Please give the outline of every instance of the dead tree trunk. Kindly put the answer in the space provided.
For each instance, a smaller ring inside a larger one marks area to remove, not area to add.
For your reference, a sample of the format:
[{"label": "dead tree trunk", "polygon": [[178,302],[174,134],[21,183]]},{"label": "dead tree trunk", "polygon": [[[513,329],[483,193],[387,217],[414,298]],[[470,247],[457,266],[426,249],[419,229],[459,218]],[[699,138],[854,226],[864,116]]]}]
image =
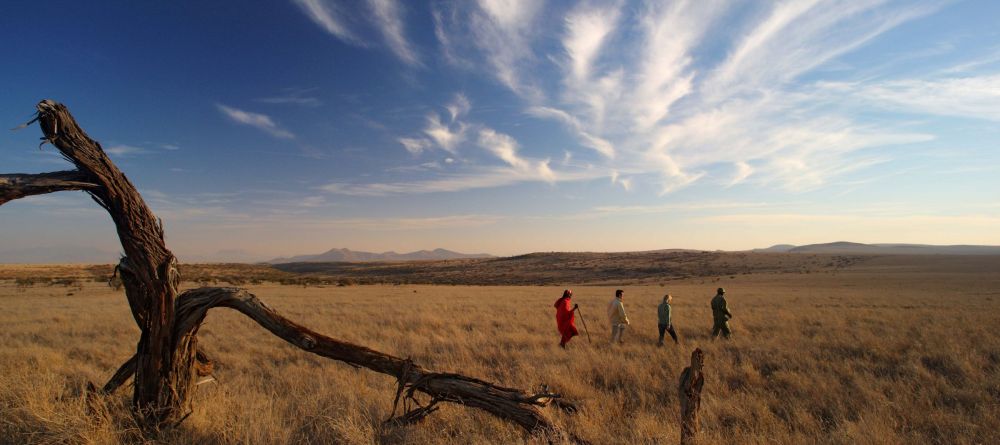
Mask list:
[{"label": "dead tree trunk", "polygon": [[0,175],[0,204],[27,196],[67,190],[83,190],[108,212],[115,224],[125,255],[118,264],[131,312],[141,331],[135,355],[121,366],[101,391],[110,394],[134,375],[133,405],[148,428],[157,429],[177,423],[189,413],[195,378],[212,373],[212,362],[198,350],[197,332],[208,310],[214,307],[229,307],[246,315],[277,336],[306,351],[395,377],[400,383],[396,402],[405,393],[404,406],[417,390],[431,397],[430,405],[404,414],[401,418],[406,421],[418,420],[435,409],[433,405],[441,401],[457,403],[481,409],[513,422],[530,432],[558,433],[558,428],[538,409],[559,396],[546,392],[534,395],[462,375],[432,372],[406,360],[319,334],[286,319],[245,290],[233,288],[205,288],[188,291],[177,297],[179,279],[175,258],[165,245],[163,227],[125,176],[105,154],[99,143],[89,138],[63,105],[46,99],[37,105],[37,118],[46,142],[53,144],[78,170],[30,175],[26,174]]},{"label": "dead tree trunk", "polygon": [[77,167],[77,171],[35,175],[22,175],[19,181],[8,182],[7,191],[0,195],[13,198],[62,190],[84,190],[100,205],[107,210],[114,223],[125,254],[119,265],[126,294],[133,315],[141,331],[136,353],[134,405],[151,426],[159,426],[177,419],[186,398],[186,385],[181,374],[174,372],[172,334],[174,307],[178,277],[173,254],[165,247],[162,226],[126,177],[105,154],[99,143],[93,140],[81,129],[65,107],[53,101],[45,100],[37,105],[37,120],[43,133],[43,140],[54,145],[64,157]]},{"label": "dead tree trunk", "polygon": [[702,372],[704,361],[704,353],[699,349],[694,349],[691,358],[691,365],[682,371],[679,383],[679,390],[681,429],[681,438],[680,442],[682,445],[693,444],[700,428],[699,411],[704,378]]}]

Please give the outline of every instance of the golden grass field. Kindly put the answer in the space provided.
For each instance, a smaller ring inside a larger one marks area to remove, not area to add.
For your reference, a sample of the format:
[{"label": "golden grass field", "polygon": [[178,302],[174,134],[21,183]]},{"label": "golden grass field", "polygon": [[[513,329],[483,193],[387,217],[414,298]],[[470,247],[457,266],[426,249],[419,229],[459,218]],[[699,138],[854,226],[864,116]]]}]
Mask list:
[{"label": "golden grass field", "polygon": [[[572,286],[594,342],[578,336],[566,351],[559,349],[552,304],[565,286],[467,286],[395,285],[301,287],[272,284],[251,285],[250,290],[288,317],[322,333],[413,360],[432,369],[457,372],[528,390],[545,383],[579,405],[581,411],[570,416],[553,408],[545,409],[563,428],[594,443],[677,443],[679,439],[677,379],[695,346],[707,352],[702,412],[702,443],[857,444],[991,444],[1000,442],[1000,261],[993,257],[893,259],[885,256],[844,269],[806,273],[763,273],[686,279],[645,285],[622,285],[631,321],[624,347],[609,347],[605,308],[616,286]],[[291,347],[232,310],[214,309],[201,331],[202,345],[217,363],[217,382],[198,387],[194,413],[176,429],[162,433],[159,441],[172,444],[301,443],[520,443],[533,440],[512,425],[477,410],[449,404],[421,424],[403,427],[382,426],[390,412],[397,383],[391,377],[324,359]],[[95,412],[89,412],[82,389],[88,380],[101,385],[132,352],[139,336],[122,292],[85,279],[77,284],[16,286],[17,266],[5,266],[0,298],[0,443],[141,443],[127,411],[131,388],[123,388]],[[709,300],[719,285],[726,287],[734,319],[735,340],[711,342]],[[656,307],[666,290],[674,295],[675,321],[682,345],[656,348]]]}]

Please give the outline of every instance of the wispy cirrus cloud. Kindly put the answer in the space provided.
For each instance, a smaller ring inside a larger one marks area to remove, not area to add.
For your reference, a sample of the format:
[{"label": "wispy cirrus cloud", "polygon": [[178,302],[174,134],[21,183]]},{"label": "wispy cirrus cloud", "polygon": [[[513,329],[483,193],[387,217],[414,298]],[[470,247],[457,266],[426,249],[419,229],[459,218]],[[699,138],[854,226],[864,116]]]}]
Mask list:
[{"label": "wispy cirrus cloud", "polygon": [[651,2],[644,5],[644,10],[638,19],[638,30],[641,34],[641,53],[633,63],[631,72],[635,87],[627,96],[632,102],[631,109],[634,128],[643,131],[648,130],[667,116],[675,102],[693,92],[695,74],[691,68],[694,58],[692,53],[724,9],[721,3],[713,1],[681,1],[672,3],[660,2]]},{"label": "wispy cirrus cloud", "polygon": [[[857,118],[868,110],[933,114],[996,120],[998,82],[993,74],[958,76],[946,70],[916,77],[874,78],[848,66],[832,75],[822,69],[863,47],[892,30],[937,11],[947,2],[934,0],[898,1],[814,0],[754,3],[737,8],[721,0],[659,2],[642,0],[591,0],[560,9],[539,1],[481,0],[474,2],[433,4],[431,14],[442,58],[463,70],[480,71],[514,94],[526,115],[563,126],[572,136],[572,147],[547,147],[520,143],[517,131],[479,119],[477,123],[466,118],[471,106],[470,96],[459,95],[445,107],[447,113],[429,112],[419,134],[397,139],[404,149],[418,157],[434,146],[457,156],[478,145],[502,164],[483,169],[482,160],[439,171],[439,176],[458,174],[462,180],[424,181],[412,190],[444,190],[467,184],[471,188],[512,183],[489,177],[495,170],[512,169],[556,182],[586,166],[588,176],[610,178],[613,185],[628,191],[652,188],[664,195],[703,181],[719,187],[763,186],[801,193],[854,173],[892,161],[893,146],[931,142],[937,135],[888,119],[872,121]],[[926,57],[937,57],[955,48],[944,44]],[[487,174],[488,178],[476,183],[465,176]],[[559,25],[554,28],[532,26],[542,21]],[[547,160],[554,157],[564,162],[552,166]]]},{"label": "wispy cirrus cloud", "polygon": [[[550,159],[535,159],[522,156],[519,142],[511,136],[479,123],[464,121],[465,116],[472,110],[471,103],[464,94],[459,93],[444,107],[448,112],[447,118],[437,113],[427,114],[427,127],[422,131],[427,137],[405,137],[396,139],[407,151],[416,156],[435,146],[457,156],[459,146],[471,137],[475,145],[504,164],[491,166],[477,166],[474,170],[461,173],[442,173],[442,178],[417,181],[361,185],[334,183],[323,188],[327,191],[341,194],[379,196],[388,194],[441,192],[502,186],[522,182],[553,182],[573,176],[558,175],[550,168]],[[450,157],[444,161],[449,165],[454,163],[454,159]],[[419,171],[410,166],[404,171]]]},{"label": "wispy cirrus cloud", "polygon": [[562,43],[570,62],[568,65],[572,80],[583,81],[590,79],[592,67],[609,35],[614,31],[620,18],[621,2],[615,2],[605,5],[597,5],[586,3],[581,3],[566,15],[565,22],[566,31]]},{"label": "wispy cirrus cloud", "polygon": [[146,153],[149,151],[144,148],[130,145],[116,144],[102,149],[108,154],[121,157],[125,157],[140,154]]},{"label": "wispy cirrus cloud", "polygon": [[468,98],[462,93],[458,93],[452,102],[445,107],[449,112],[452,122],[455,122],[458,118],[463,116],[471,110],[471,104]]},{"label": "wispy cirrus cloud", "polygon": [[219,111],[234,122],[256,128],[280,139],[294,139],[295,135],[277,124],[268,116],[263,114],[246,111],[225,105],[221,104],[216,104]]},{"label": "wispy cirrus cloud", "polygon": [[469,125],[461,120],[471,109],[471,103],[463,93],[455,94],[453,100],[444,107],[449,113],[448,120],[436,112],[426,114],[426,125],[421,132],[427,137],[404,137],[396,140],[411,154],[416,155],[436,146],[452,154],[457,154],[459,145],[466,140],[466,135]]},{"label": "wispy cirrus cloud", "polygon": [[860,2],[807,0],[798,2],[776,3],[764,21],[756,25],[750,33],[737,43],[727,59],[703,83],[709,95],[722,97],[763,87],[779,86],[841,55],[856,49],[882,34],[904,23],[928,14],[938,9],[943,2],[916,2],[905,5],[893,5],[887,0]]},{"label": "wispy cirrus cloud", "polygon": [[611,158],[615,157],[615,150],[613,144],[605,139],[595,136],[585,129],[585,126],[575,117],[564,111],[550,107],[537,106],[533,107],[529,107],[525,112],[530,115],[541,118],[552,119],[562,123],[575,133],[581,144],[594,150],[606,157]]},{"label": "wispy cirrus cloud", "polygon": [[734,164],[735,169],[735,173],[729,182],[728,181],[727,187],[731,187],[743,182],[753,174],[754,169],[749,163],[741,161]]},{"label": "wispy cirrus cloud", "polygon": [[461,2],[453,4],[437,5],[433,11],[435,22],[435,33],[447,59],[462,65],[472,64],[471,60],[482,60],[489,69],[492,76],[499,82],[524,97],[537,97],[542,94],[541,90],[527,79],[522,71],[535,59],[532,42],[536,29],[534,25],[543,6],[542,2],[531,0],[479,0],[475,2]]},{"label": "wispy cirrus cloud", "polygon": [[511,136],[497,132],[489,128],[479,129],[478,144],[517,171],[519,177],[530,177],[534,176],[543,181],[552,182],[557,178],[549,166],[549,160],[535,161],[526,159],[519,155],[519,144]]},{"label": "wispy cirrus cloud", "polygon": [[540,183],[585,181],[608,176],[603,172],[594,171],[564,172],[553,172],[548,181],[539,171],[523,170],[511,166],[473,169],[462,173],[451,173],[443,172],[430,179],[394,182],[358,183],[335,182],[319,187],[324,191],[335,194],[374,197],[380,196],[454,192],[507,186],[524,183],[541,182]]},{"label": "wispy cirrus cloud", "polygon": [[153,154],[180,150],[180,146],[173,144],[155,144],[149,143],[142,145],[136,145],[113,143],[106,147],[102,147],[105,153],[118,157],[128,157]]},{"label": "wispy cirrus cloud", "polygon": [[401,60],[410,65],[420,65],[420,60],[415,50],[405,36],[405,23],[403,19],[404,14],[403,5],[394,0],[369,0],[369,4],[374,14],[374,21],[393,53]]},{"label": "wispy cirrus cloud", "polygon": [[416,155],[432,147],[432,143],[428,140],[423,138],[399,138],[398,141],[406,150],[412,154]]},{"label": "wispy cirrus cloud", "polygon": [[518,171],[509,168],[500,170],[477,171],[461,174],[447,174],[439,175],[432,179],[408,181],[377,183],[351,183],[337,182],[324,185],[319,189],[331,193],[352,196],[379,196],[417,194],[452,192],[505,186],[523,182],[523,179],[517,177]]},{"label": "wispy cirrus cloud", "polygon": [[988,74],[976,76],[951,77],[924,79],[902,79],[877,82],[845,84],[830,83],[823,85],[834,93],[845,93],[853,95],[856,100],[868,103],[872,106],[895,110],[900,112],[963,117],[996,121],[1000,121],[1000,74]]},{"label": "wispy cirrus cloud", "polygon": [[299,6],[306,15],[309,18],[327,32],[348,43],[364,46],[364,42],[349,28],[341,3],[322,0],[292,0],[295,4]]},{"label": "wispy cirrus cloud", "polygon": [[459,144],[465,140],[465,135],[466,125],[460,122],[452,124],[442,122],[441,118],[435,113],[431,113],[426,118],[427,125],[423,132],[441,148],[456,155]]},{"label": "wispy cirrus cloud", "polygon": [[355,46],[366,47],[371,45],[370,40],[362,37],[360,28],[364,28],[363,24],[373,27],[381,36],[384,43],[397,58],[411,66],[422,66],[417,50],[406,36],[405,5],[397,0],[367,0],[365,11],[350,7],[358,5],[348,2],[339,2],[332,0],[291,0],[316,24],[332,35],[344,42]]}]

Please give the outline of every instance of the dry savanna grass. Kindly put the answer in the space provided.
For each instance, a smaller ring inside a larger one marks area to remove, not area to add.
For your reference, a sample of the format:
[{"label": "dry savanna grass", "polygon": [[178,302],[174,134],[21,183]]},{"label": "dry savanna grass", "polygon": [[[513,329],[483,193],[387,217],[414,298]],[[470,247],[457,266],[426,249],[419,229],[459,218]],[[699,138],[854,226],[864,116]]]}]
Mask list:
[{"label": "dry savanna grass", "polygon": [[[931,443],[988,444],[1000,441],[1000,340],[996,332],[1000,311],[1000,275],[997,258],[896,260],[881,258],[859,267],[805,274],[762,273],[625,286],[625,303],[632,320],[623,346],[609,347],[605,309],[615,286],[572,287],[594,342],[578,336],[566,352],[558,348],[552,305],[563,289],[555,286],[489,287],[414,285],[300,287],[266,283],[249,288],[281,313],[320,332],[413,360],[432,369],[458,372],[526,390],[545,383],[582,408],[572,415],[545,408],[559,425],[592,443],[675,443],[679,441],[677,379],[695,346],[707,352],[702,412],[702,443],[861,444]],[[194,413],[176,429],[163,432],[155,441],[166,443],[232,444],[239,443],[517,443],[533,441],[512,425],[476,410],[449,404],[422,423],[407,427],[386,426],[397,384],[391,377],[313,356],[283,343],[240,314],[215,308],[201,331],[202,344],[217,362],[217,382],[198,387]],[[82,390],[87,380],[102,384],[133,351],[138,334],[122,292],[86,279],[77,285],[18,285],[9,277],[0,287],[0,443],[142,443],[128,412],[129,387],[89,408]],[[709,299],[719,285],[726,286],[734,316],[735,340],[711,342]],[[675,295],[674,310],[682,345],[656,348],[656,306],[666,290]]]}]

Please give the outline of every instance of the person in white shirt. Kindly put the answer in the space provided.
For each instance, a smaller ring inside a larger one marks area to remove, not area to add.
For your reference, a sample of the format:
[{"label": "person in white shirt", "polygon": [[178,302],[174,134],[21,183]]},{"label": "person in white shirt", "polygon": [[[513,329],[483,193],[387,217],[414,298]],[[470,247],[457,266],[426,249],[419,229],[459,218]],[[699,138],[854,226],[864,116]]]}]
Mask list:
[{"label": "person in white shirt", "polygon": [[624,290],[618,289],[613,300],[608,304],[608,315],[611,328],[611,343],[623,343],[622,335],[626,325],[630,324],[623,304]]}]

